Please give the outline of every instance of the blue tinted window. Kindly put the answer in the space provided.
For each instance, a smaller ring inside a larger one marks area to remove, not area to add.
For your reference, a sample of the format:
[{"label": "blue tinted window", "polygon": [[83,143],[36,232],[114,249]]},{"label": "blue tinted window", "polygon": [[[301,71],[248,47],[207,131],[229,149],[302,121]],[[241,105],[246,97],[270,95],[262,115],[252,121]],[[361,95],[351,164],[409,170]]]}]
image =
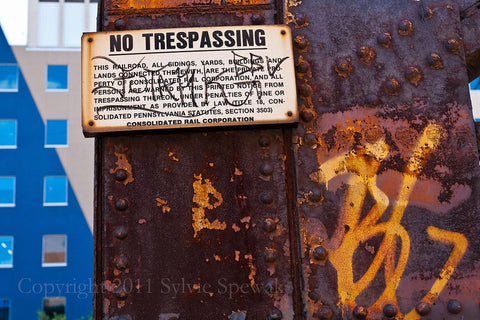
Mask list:
[{"label": "blue tinted window", "polygon": [[68,145],[67,130],[68,125],[67,120],[47,120],[46,124],[45,135],[45,147],[63,147]]},{"label": "blue tinted window", "polygon": [[0,149],[15,148],[16,148],[17,144],[17,121],[15,120],[0,120]]},{"label": "blue tinted window", "polygon": [[0,236],[0,268],[5,268],[12,267],[13,265],[13,237],[9,236]]},{"label": "blue tinted window", "polygon": [[9,64],[0,64],[0,92],[3,91],[18,91],[18,87],[19,69],[17,65]]},{"label": "blue tinted window", "polygon": [[65,206],[68,204],[67,199],[67,177],[63,176],[49,176],[44,178],[44,206]]},{"label": "blue tinted window", "polygon": [[15,206],[15,177],[0,177],[0,207],[11,207]]},{"label": "blue tinted window", "polygon": [[68,65],[47,65],[47,90],[68,90]]}]

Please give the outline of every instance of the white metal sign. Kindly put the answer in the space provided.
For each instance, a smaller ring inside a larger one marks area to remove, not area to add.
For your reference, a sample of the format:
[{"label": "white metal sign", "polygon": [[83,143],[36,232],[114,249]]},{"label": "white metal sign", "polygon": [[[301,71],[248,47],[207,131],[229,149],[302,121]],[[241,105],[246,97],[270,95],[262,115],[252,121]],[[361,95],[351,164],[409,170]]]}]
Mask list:
[{"label": "white metal sign", "polygon": [[297,122],[298,118],[292,42],[290,29],[283,25],[247,26],[144,30],[113,32],[85,33],[82,38],[82,122],[84,131],[91,133],[99,132],[191,127],[248,125]]}]

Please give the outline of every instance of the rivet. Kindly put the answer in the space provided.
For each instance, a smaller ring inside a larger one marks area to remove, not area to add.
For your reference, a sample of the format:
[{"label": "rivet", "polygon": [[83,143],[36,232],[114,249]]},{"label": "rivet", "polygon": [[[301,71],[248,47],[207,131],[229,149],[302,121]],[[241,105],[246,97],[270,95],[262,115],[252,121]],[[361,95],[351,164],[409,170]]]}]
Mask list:
[{"label": "rivet", "polygon": [[114,26],[116,30],[124,30],[126,27],[126,22],[122,19],[118,19],[114,22]]},{"label": "rivet", "polygon": [[431,310],[431,305],[425,302],[420,302],[416,305],[415,309],[417,313],[421,316],[425,316],[429,314]]},{"label": "rivet", "polygon": [[383,312],[386,317],[391,318],[395,317],[397,313],[397,307],[393,304],[386,304],[383,308]]},{"label": "rivet", "polygon": [[117,298],[121,300],[125,300],[128,296],[128,292],[124,286],[120,286],[116,288],[115,287],[114,294]]},{"label": "rivet", "polygon": [[312,121],[314,117],[314,113],[310,110],[306,109],[303,109],[300,114],[301,118],[304,122],[308,122]]},{"label": "rivet", "polygon": [[297,91],[298,93],[301,97],[306,98],[310,97],[313,93],[313,90],[310,85],[304,83],[299,85],[298,84]]},{"label": "rivet", "polygon": [[304,142],[307,146],[312,146],[316,144],[317,142],[317,138],[315,134],[313,133],[308,132],[307,134],[306,132],[303,138]]},{"label": "rivet", "polygon": [[398,95],[401,89],[401,86],[398,80],[394,78],[391,78],[386,81],[383,86],[385,92],[390,95]]},{"label": "rivet", "polygon": [[433,15],[433,11],[430,6],[421,6],[420,15],[420,17],[426,20],[430,19]]},{"label": "rivet", "polygon": [[448,301],[447,308],[448,312],[452,314],[458,314],[462,311],[462,307],[461,303],[458,300],[452,299]]},{"label": "rivet", "polygon": [[294,18],[295,20],[295,22],[297,26],[301,26],[305,24],[307,22],[306,17],[304,14],[300,13],[296,14]]},{"label": "rivet", "polygon": [[274,232],[277,228],[277,222],[274,220],[270,218],[266,218],[264,221],[263,225],[263,229],[267,232],[270,233]]},{"label": "rivet", "polygon": [[328,256],[328,251],[322,246],[316,246],[312,251],[312,257],[317,260],[322,261],[324,261]]},{"label": "rivet", "polygon": [[375,107],[381,104],[381,100],[379,99],[377,95],[373,94],[372,94],[365,96],[365,102],[367,105],[371,107]]},{"label": "rivet", "polygon": [[273,174],[274,169],[272,165],[270,163],[266,162],[261,164],[259,170],[262,175],[269,176]]},{"label": "rivet", "polygon": [[265,22],[265,18],[261,15],[257,14],[253,14],[251,17],[251,21],[253,25],[260,25],[264,23]]},{"label": "rivet", "polygon": [[415,86],[418,86],[418,84],[422,78],[422,74],[420,70],[417,67],[411,66],[407,68],[404,74],[407,81],[411,84]]},{"label": "rivet", "polygon": [[412,22],[406,19],[403,20],[398,23],[398,33],[403,36],[409,36],[413,34],[413,26]]},{"label": "rivet", "polygon": [[323,320],[328,320],[332,318],[333,314],[333,312],[331,308],[325,305],[321,305],[317,311],[317,315],[318,319]]},{"label": "rivet", "polygon": [[277,292],[278,287],[278,283],[277,279],[275,279],[269,278],[265,283],[264,288],[266,292],[272,294],[276,292]]},{"label": "rivet", "polygon": [[322,190],[315,188],[308,193],[308,199],[312,202],[318,202],[322,200],[323,196]]},{"label": "rivet", "polygon": [[359,305],[361,306],[356,306],[353,311],[353,316],[357,319],[366,319],[367,315],[368,315],[368,311],[366,307]]},{"label": "rivet", "polygon": [[347,77],[349,73],[353,72],[353,67],[350,62],[350,59],[346,58],[340,58],[336,60],[334,67],[334,68],[338,76],[343,77]]},{"label": "rivet", "polygon": [[357,52],[357,55],[362,62],[368,65],[375,58],[376,54],[373,48],[366,46],[361,46]]},{"label": "rivet", "polygon": [[117,239],[118,239],[122,240],[126,238],[128,234],[128,233],[127,229],[123,226],[119,226],[115,229],[114,234]]},{"label": "rivet", "polygon": [[261,135],[258,140],[259,145],[262,147],[269,147],[271,143],[271,141],[269,137],[264,135]]},{"label": "rivet", "polygon": [[127,171],[123,169],[117,169],[114,174],[117,181],[123,181],[127,179],[128,175]]},{"label": "rivet", "polygon": [[288,111],[287,114],[288,117],[292,117],[293,116],[293,112],[292,111]]},{"label": "rivet", "polygon": [[118,270],[125,270],[128,266],[128,260],[125,256],[121,255],[122,256],[117,257],[114,262],[115,266]]},{"label": "rivet", "polygon": [[441,56],[436,53],[431,53],[427,58],[427,62],[429,65],[431,69],[441,69],[445,66],[443,66],[443,61],[441,57]]},{"label": "rivet", "polygon": [[283,319],[283,315],[281,311],[276,308],[268,312],[267,320],[279,320]]},{"label": "rivet", "polygon": [[307,48],[309,43],[305,36],[296,36],[294,39],[294,46],[298,49],[303,50]]},{"label": "rivet", "polygon": [[459,40],[455,39],[448,39],[445,43],[445,47],[448,52],[452,53],[456,53],[460,50],[461,44]]},{"label": "rivet", "polygon": [[265,191],[260,195],[260,199],[262,203],[268,205],[273,203],[274,201],[274,196],[273,192],[269,191]]},{"label": "rivet", "polygon": [[387,33],[383,33],[377,36],[377,42],[381,45],[386,48],[390,48],[392,44],[392,37],[390,33],[386,32]]},{"label": "rivet", "polygon": [[277,258],[277,253],[275,249],[271,248],[266,248],[264,256],[266,262],[271,263],[275,262]]},{"label": "rivet", "polygon": [[303,74],[307,73],[310,69],[310,67],[308,63],[304,61],[301,61],[303,62],[299,62],[296,66],[296,69],[297,73]]},{"label": "rivet", "polygon": [[120,211],[122,211],[128,208],[128,201],[125,199],[121,198],[117,200],[116,200],[115,204],[115,208]]},{"label": "rivet", "polygon": [[[94,124],[94,121],[90,121],[88,122],[89,126],[94,126],[95,122]],[[90,37],[89,39],[91,39]]]}]

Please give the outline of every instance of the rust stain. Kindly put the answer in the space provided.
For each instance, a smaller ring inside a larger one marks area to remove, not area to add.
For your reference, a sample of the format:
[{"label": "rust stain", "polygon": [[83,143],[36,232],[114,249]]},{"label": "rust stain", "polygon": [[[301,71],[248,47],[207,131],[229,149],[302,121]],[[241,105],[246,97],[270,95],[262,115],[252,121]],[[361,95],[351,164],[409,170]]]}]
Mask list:
[{"label": "rust stain", "polygon": [[168,157],[170,160],[178,162],[179,160],[174,154],[174,153],[170,151],[168,155]]},{"label": "rust stain", "polygon": [[244,257],[248,262],[248,267],[249,265],[250,272],[248,276],[251,285],[254,286],[255,284],[255,278],[257,270],[253,262],[253,258],[252,254],[248,254],[244,255]]},{"label": "rust stain", "polygon": [[115,156],[117,157],[117,161],[115,163],[117,167],[113,169],[110,169],[109,173],[113,174],[118,170],[122,169],[126,171],[127,173],[127,178],[119,183],[123,183],[125,185],[134,181],[133,175],[132,172],[132,167],[127,158],[126,154],[118,152],[114,152]]},{"label": "rust stain", "polygon": [[171,210],[171,208],[167,205],[167,201],[162,199],[158,197],[156,199],[156,206],[161,208],[162,212],[162,213],[166,214],[170,212]]},{"label": "rust stain", "polygon": [[[212,210],[220,206],[223,202],[222,194],[215,189],[209,179],[203,179],[201,174],[197,175],[194,174],[194,179],[193,188],[194,192],[193,199],[194,206],[192,208],[192,217],[193,221],[192,226],[194,230],[194,238],[198,236],[198,234],[202,229],[219,230],[225,230],[227,226],[225,222],[221,222],[217,219],[210,221],[206,216],[206,210]],[[210,204],[210,196],[214,197],[214,202]]]}]

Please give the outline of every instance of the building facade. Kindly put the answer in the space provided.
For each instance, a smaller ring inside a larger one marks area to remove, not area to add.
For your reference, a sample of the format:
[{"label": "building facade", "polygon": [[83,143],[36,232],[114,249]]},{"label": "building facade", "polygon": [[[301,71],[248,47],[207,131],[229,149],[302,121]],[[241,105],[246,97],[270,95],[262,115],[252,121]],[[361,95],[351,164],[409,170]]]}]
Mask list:
[{"label": "building facade", "polygon": [[10,47],[0,29],[0,212],[3,218],[0,227],[0,320],[13,320],[36,319],[38,311],[49,315],[65,313],[67,319],[74,320],[91,313],[92,294],[98,289],[93,286],[93,249],[92,228],[93,206],[93,140],[84,138],[81,130],[80,63],[80,37],[83,32],[94,30],[97,3],[93,1],[49,0],[30,0],[29,5],[28,45]]}]

